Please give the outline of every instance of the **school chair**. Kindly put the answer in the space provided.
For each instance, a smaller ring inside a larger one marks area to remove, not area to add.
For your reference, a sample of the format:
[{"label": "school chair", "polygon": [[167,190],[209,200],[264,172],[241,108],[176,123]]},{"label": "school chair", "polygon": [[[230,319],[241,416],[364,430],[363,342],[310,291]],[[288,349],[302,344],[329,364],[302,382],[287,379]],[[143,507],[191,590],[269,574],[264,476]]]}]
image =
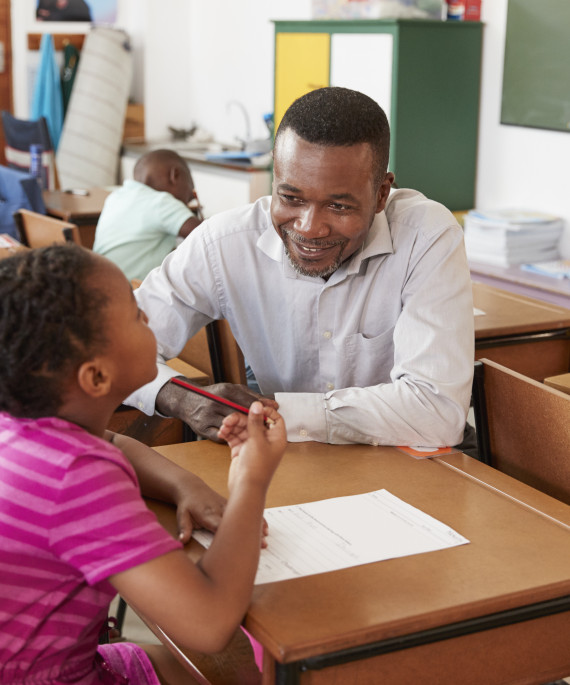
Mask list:
[{"label": "school chair", "polygon": [[483,359],[475,363],[473,394],[474,413],[481,461],[565,503],[570,505],[570,396],[489,360]]},{"label": "school chair", "polygon": [[228,322],[223,319],[212,322],[203,328],[187,342],[185,346],[177,357],[183,361],[204,372],[211,379],[210,383],[228,382],[246,385],[247,383],[244,357],[234,337]]},{"label": "school chair", "polygon": [[74,224],[62,221],[58,219],[24,209],[21,209],[14,213],[14,218],[19,234],[20,242],[24,245],[31,248],[35,248],[47,246],[58,243],[73,242],[81,246],[81,241],[78,227]]},{"label": "school chair", "polygon": [[36,178],[28,173],[20,171],[4,166],[0,166],[0,233],[5,233],[18,240],[19,237],[13,214],[20,209],[27,209],[45,215],[46,210],[41,190]]},{"label": "school chair", "polygon": [[28,172],[30,168],[30,146],[34,144],[41,144],[43,148],[42,163],[44,174],[45,188],[51,190],[59,188],[55,158],[55,153],[45,117],[33,120],[18,119],[4,109],[1,113],[3,130],[6,143],[5,148],[5,155],[8,166],[14,169]]}]

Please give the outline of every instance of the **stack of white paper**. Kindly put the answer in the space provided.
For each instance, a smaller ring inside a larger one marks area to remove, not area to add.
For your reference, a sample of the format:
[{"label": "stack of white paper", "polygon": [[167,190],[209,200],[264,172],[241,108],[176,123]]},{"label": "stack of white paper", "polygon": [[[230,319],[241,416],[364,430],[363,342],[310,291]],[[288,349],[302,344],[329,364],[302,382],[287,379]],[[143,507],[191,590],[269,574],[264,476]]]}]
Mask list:
[{"label": "stack of white paper", "polygon": [[468,258],[473,261],[505,266],[521,264],[527,262],[539,262],[557,259],[559,255],[558,246],[563,228],[563,222],[559,217],[542,213],[517,210],[505,210],[489,211],[471,210],[465,217],[465,244]]}]

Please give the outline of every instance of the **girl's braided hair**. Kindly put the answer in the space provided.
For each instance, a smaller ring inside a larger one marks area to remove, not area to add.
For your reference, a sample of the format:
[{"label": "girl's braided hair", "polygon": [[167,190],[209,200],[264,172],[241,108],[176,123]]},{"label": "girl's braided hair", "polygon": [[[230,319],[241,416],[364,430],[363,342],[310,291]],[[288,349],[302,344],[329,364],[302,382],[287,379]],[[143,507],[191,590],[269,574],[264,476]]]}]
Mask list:
[{"label": "girl's braided hair", "polygon": [[5,411],[17,417],[33,418],[56,415],[62,404],[64,392],[73,372],[92,354],[108,345],[103,329],[102,311],[108,303],[108,297],[96,287],[91,277],[99,266],[92,252],[75,245],[67,244],[24,251],[0,261],[0,411]]}]

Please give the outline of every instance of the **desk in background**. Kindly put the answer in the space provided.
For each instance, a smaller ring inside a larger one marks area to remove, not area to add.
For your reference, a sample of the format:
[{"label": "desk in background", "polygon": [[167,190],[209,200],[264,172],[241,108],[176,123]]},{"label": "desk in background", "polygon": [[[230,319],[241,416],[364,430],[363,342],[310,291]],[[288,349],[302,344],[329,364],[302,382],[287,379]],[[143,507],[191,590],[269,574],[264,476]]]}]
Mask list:
[{"label": "desk in background", "polygon": [[47,214],[77,225],[79,230],[82,243],[85,247],[92,248],[95,234],[95,229],[105,201],[110,191],[103,188],[87,188],[88,195],[81,195],[64,192],[60,190],[43,190],[43,197]]},{"label": "desk in background", "polygon": [[[570,507],[462,454],[428,460],[417,460],[389,447],[335,446],[317,443],[292,443],[289,447],[269,490],[267,506],[277,506],[384,489],[448,525],[471,541],[468,545],[255,587],[244,625],[265,648],[263,683],[326,685],[345,683],[399,685],[421,681],[441,685],[495,685],[509,683],[542,683],[570,674],[568,639],[570,625]],[[227,494],[228,446],[202,441],[158,448],[166,456],[204,478],[214,489]],[[152,502],[151,506],[170,533],[176,534],[175,514],[172,507]],[[199,546],[193,541],[186,549],[195,556]]]},{"label": "desk in background", "polygon": [[0,259],[12,256],[13,255],[20,251],[28,249],[27,247],[23,245],[18,241],[10,235],[0,233]]},{"label": "desk in background", "polygon": [[479,263],[470,262],[470,269],[473,280],[500,288],[517,294],[534,298],[564,307],[570,307],[570,279],[557,279],[525,271],[518,266],[502,267]]},{"label": "desk in background", "polygon": [[475,317],[475,359],[487,358],[529,377],[542,382],[546,377],[568,372],[570,368],[570,309],[503,290],[485,284],[474,282],[473,287],[474,306],[486,313]]}]

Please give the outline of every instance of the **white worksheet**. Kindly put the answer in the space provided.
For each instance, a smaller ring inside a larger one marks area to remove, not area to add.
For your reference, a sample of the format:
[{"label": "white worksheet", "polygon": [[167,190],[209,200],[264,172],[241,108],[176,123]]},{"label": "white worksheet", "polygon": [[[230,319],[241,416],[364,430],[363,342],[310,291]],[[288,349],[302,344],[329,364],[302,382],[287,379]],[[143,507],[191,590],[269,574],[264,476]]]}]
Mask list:
[{"label": "white worksheet", "polygon": [[[267,583],[331,571],[387,559],[443,549],[468,543],[467,539],[446,525],[382,489],[364,494],[323,500],[304,504],[265,509],[265,518],[269,526],[268,548],[262,550],[255,584]],[[209,531],[197,530],[192,534],[204,547],[209,547],[213,536]]]}]

